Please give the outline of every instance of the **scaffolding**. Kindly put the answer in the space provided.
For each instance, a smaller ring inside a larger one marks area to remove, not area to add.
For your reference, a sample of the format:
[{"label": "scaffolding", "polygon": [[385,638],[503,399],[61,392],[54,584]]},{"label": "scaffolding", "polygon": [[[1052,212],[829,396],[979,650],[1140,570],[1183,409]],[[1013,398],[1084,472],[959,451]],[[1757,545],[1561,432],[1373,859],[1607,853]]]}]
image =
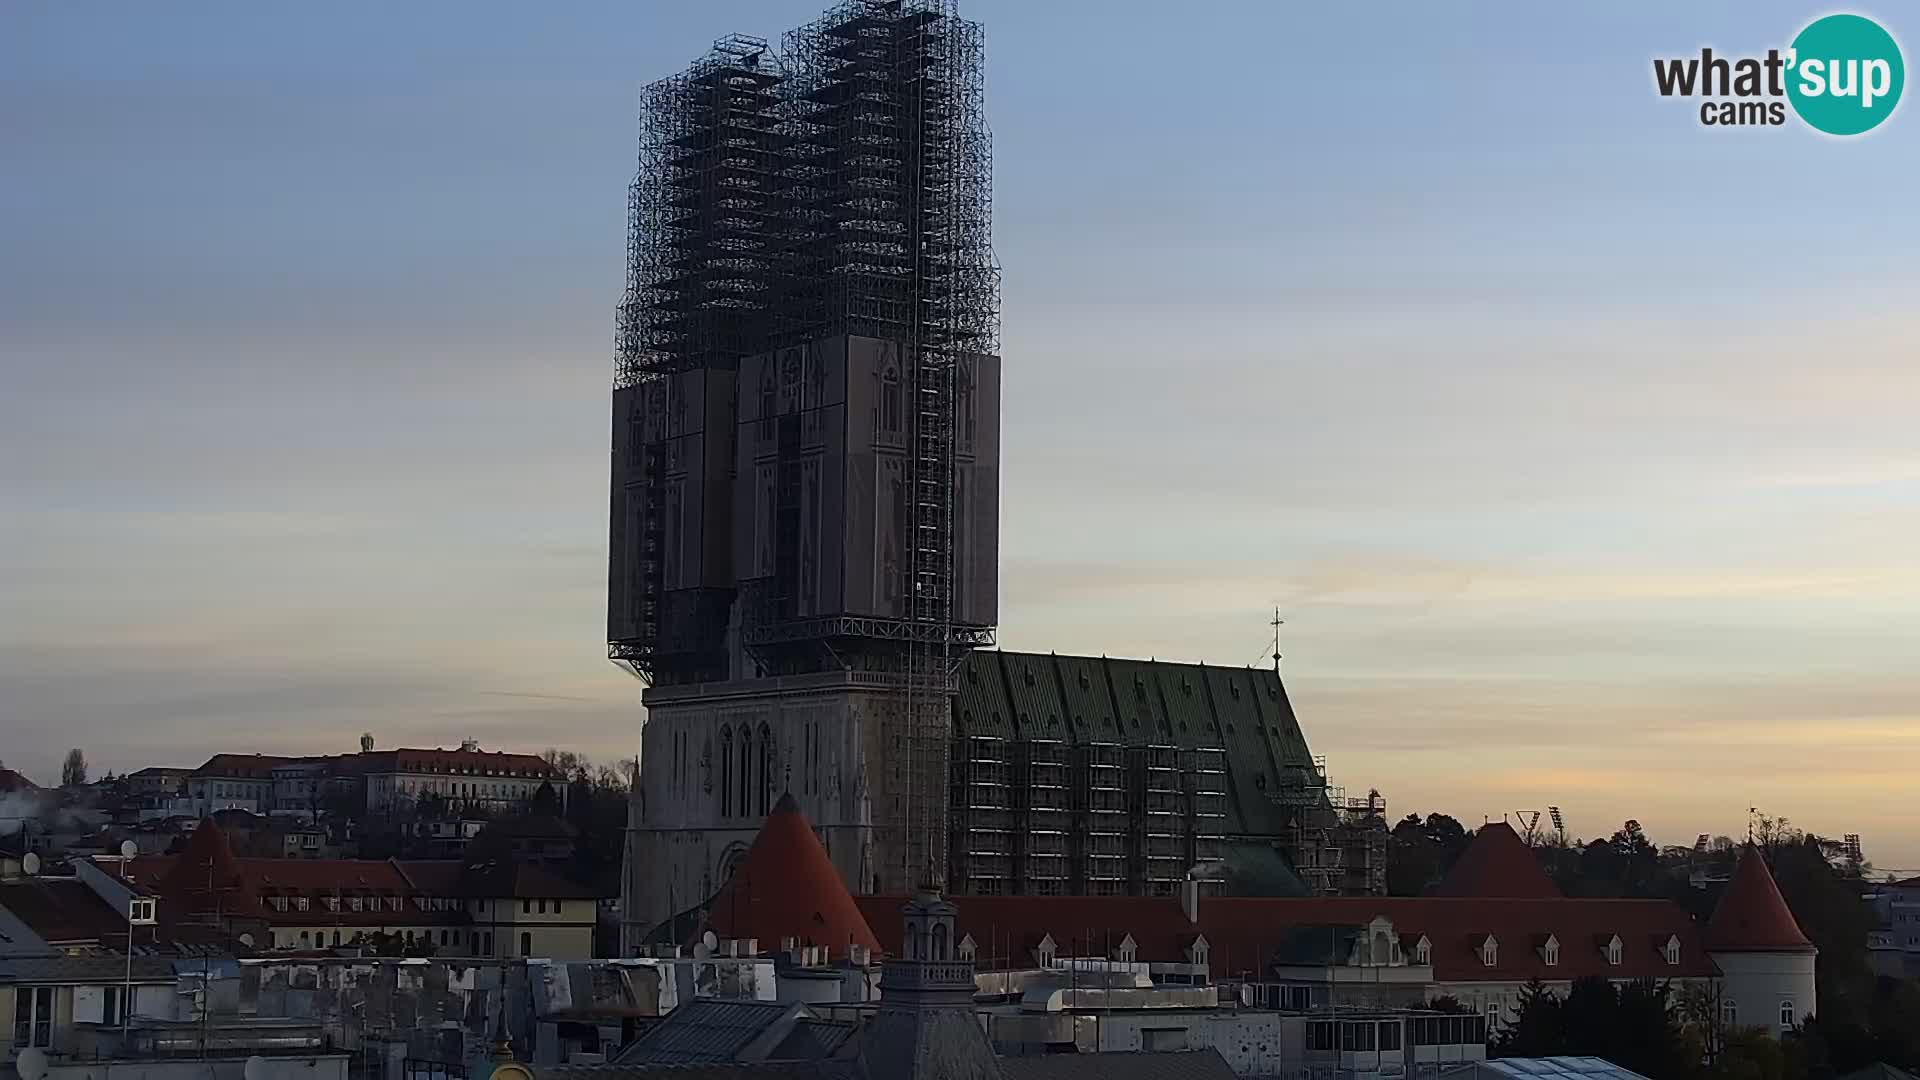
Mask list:
[{"label": "scaffolding", "polygon": [[[660,444],[633,445],[615,462],[614,579],[610,585],[609,653],[651,680],[692,681],[724,677],[726,618],[738,599],[741,641],[770,670],[844,668],[874,676],[890,694],[881,719],[885,757],[874,795],[879,866],[887,889],[908,888],[947,871],[949,758],[955,669],[967,649],[992,643],[991,626],[958,625],[955,618],[956,434],[960,387],[975,382],[974,365],[998,352],[999,271],[991,250],[991,145],[984,110],[984,36],[979,24],[958,18],[955,0],[846,0],[783,37],[776,52],[765,39],[730,35],[686,71],[648,86],[643,93],[638,174],[631,189],[627,287],[616,314],[614,388],[665,396],[654,384],[696,372],[738,373],[747,357],[844,335],[877,339],[897,354],[906,395],[905,488],[892,528],[899,551],[901,611],[797,615],[777,603],[781,582],[735,580],[728,588],[667,590],[663,535],[673,520]],[[797,475],[783,451],[777,497],[781,515],[797,507]]]},{"label": "scaffolding", "polygon": [[[618,442],[625,450],[614,462],[613,574],[610,583],[609,656],[628,663],[647,680],[672,682],[714,677],[724,670],[724,632],[733,590],[720,588],[669,591],[665,556],[674,508],[669,505],[670,416],[686,401],[687,386],[674,380],[696,373],[734,371],[742,357],[767,348],[779,299],[787,289],[787,157],[780,127],[784,71],[764,40],[735,34],[718,40],[707,55],[679,74],[650,83],[642,92],[638,168],[630,189],[626,289],[616,310],[614,380]],[[633,395],[632,417],[621,418],[621,400]]]},{"label": "scaffolding", "polygon": [[1376,788],[1363,798],[1349,798],[1342,787],[1328,783],[1325,756],[1315,756],[1310,767],[1287,768],[1269,796],[1281,817],[1281,844],[1298,874],[1314,895],[1384,895],[1389,836],[1386,820],[1386,800]]},{"label": "scaffolding", "polygon": [[954,622],[955,436],[959,370],[970,358],[997,353],[999,274],[990,249],[991,150],[984,114],[984,47],[981,26],[958,18],[954,0],[848,0],[782,38],[791,81],[784,118],[794,233],[783,333],[808,341],[834,334],[862,335],[896,344],[902,361],[909,408],[904,546],[906,648],[901,669],[905,684],[887,768],[888,785],[905,803],[891,845],[906,885],[947,871],[947,794],[954,674],[961,648],[976,642],[978,633],[958,633]]}]

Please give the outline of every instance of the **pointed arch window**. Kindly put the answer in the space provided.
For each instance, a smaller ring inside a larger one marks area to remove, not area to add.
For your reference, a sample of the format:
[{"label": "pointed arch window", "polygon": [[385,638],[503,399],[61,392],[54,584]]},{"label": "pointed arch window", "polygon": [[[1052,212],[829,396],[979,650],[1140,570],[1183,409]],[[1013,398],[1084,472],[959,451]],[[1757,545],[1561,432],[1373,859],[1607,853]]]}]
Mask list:
[{"label": "pointed arch window", "polygon": [[762,817],[769,813],[776,776],[775,748],[768,725],[763,722],[759,730],[759,737],[761,748],[761,783],[759,787],[759,801],[758,812]]},{"label": "pointed arch window", "polygon": [[751,816],[753,803],[753,741],[751,729],[744,724],[741,729],[737,763],[739,776],[738,789],[738,815],[743,816]]},{"label": "pointed arch window", "polygon": [[722,817],[731,814],[733,808],[732,799],[733,736],[731,726],[723,726],[720,735],[720,804]]}]

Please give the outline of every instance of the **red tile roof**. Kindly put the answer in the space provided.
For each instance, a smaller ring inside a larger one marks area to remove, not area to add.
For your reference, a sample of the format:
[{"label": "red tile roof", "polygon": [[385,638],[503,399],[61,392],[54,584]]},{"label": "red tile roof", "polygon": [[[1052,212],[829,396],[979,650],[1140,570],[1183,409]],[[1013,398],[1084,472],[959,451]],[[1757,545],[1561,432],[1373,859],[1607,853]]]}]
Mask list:
[{"label": "red tile roof", "polygon": [[509,776],[545,779],[557,776],[544,759],[536,755],[478,750],[402,749],[374,751],[353,756],[353,767],[368,773],[393,773],[402,772],[438,775]]},{"label": "red tile roof", "polygon": [[9,768],[0,768],[0,792],[10,792],[24,790],[36,790],[38,786],[22,774]]},{"label": "red tile roof", "polygon": [[[412,861],[333,859],[234,858],[222,831],[210,821],[202,821],[179,856],[139,856],[127,868],[135,883],[153,885],[162,898],[162,920],[175,925],[216,909],[227,916],[294,925],[346,925],[394,923],[461,923],[468,918],[459,906],[431,910],[413,902],[415,897],[482,898],[594,899],[594,892],[539,866],[488,861],[474,864],[459,860]],[[309,909],[275,906],[274,897],[307,897]],[[353,896],[372,897],[379,903],[356,912],[351,906]],[[337,910],[325,904],[328,897],[342,898]],[[393,897],[403,900],[397,912],[390,904]]]},{"label": "red tile roof", "polygon": [[[1590,974],[1612,978],[1702,976],[1716,973],[1696,925],[1682,909],[1668,901],[1547,898],[1333,897],[1299,898],[1202,898],[1198,925],[1189,923],[1174,897],[979,897],[949,897],[958,909],[958,931],[973,936],[980,958],[999,957],[1016,966],[1030,965],[1039,940],[1051,933],[1060,955],[1106,955],[1106,944],[1133,935],[1141,962],[1187,962],[1187,949],[1200,934],[1208,939],[1210,967],[1216,977],[1248,973],[1301,930],[1325,927],[1361,927],[1383,915],[1408,946],[1424,935],[1430,940],[1435,979],[1442,982],[1566,980]],[[901,896],[866,896],[855,900],[886,949],[899,948]],[[1531,942],[1551,934],[1560,942],[1559,964],[1549,967]],[[1622,964],[1609,965],[1599,942],[1618,934],[1623,942]],[[1477,947],[1491,933],[1499,944],[1496,965],[1483,966]],[[1663,950],[1670,936],[1680,939],[1680,964],[1667,965]],[[738,936],[765,936],[757,923]]]},{"label": "red tile roof", "polygon": [[[790,793],[781,798],[738,867],[711,907],[709,925],[719,935],[738,938],[757,937],[763,948],[775,948],[788,936],[802,944],[821,945],[840,950],[853,943],[878,950],[879,942]],[[898,924],[898,902],[886,919]]]},{"label": "red tile roof", "polygon": [[1535,854],[1507,823],[1487,823],[1477,833],[1442,881],[1432,891],[1432,895],[1446,897],[1558,899],[1562,894],[1545,872]]},{"label": "red tile roof", "polygon": [[271,779],[272,769],[283,764],[301,759],[272,755],[220,753],[214,755],[192,772],[195,776],[263,779]]},{"label": "red tile roof", "polygon": [[1757,849],[1749,845],[1742,854],[1733,877],[1707,924],[1705,938],[1710,949],[1727,952],[1813,951],[1814,947],[1802,932]]}]

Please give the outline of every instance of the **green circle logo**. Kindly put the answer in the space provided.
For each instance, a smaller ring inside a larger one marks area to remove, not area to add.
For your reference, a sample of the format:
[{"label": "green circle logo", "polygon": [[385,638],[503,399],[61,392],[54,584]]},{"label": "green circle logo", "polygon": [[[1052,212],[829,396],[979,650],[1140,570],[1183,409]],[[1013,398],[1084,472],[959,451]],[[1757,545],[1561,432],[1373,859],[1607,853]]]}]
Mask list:
[{"label": "green circle logo", "polygon": [[1813,128],[1831,135],[1850,136],[1867,132],[1882,123],[1897,107],[1904,85],[1904,65],[1899,47],[1891,35],[1875,21],[1855,14],[1836,14],[1820,18],[1803,29],[1794,39],[1789,57],[1788,97],[1796,113]]}]

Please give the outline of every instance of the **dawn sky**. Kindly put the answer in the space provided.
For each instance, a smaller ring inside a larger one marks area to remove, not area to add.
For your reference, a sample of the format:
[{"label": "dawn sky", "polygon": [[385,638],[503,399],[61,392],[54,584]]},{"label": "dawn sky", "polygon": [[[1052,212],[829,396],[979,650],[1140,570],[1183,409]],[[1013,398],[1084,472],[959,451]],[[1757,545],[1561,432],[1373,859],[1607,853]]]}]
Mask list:
[{"label": "dawn sky", "polygon": [[[1920,867],[1920,603],[1919,271],[1920,119],[1912,102],[1870,137],[1831,141],[1800,127],[1713,130],[1652,89],[1652,58],[1782,47],[1823,5],[1328,5],[971,0],[962,10],[987,24],[998,254],[1005,268],[1002,643],[1017,648],[1264,664],[1271,608],[1283,608],[1287,681],[1309,739],[1348,789],[1381,788],[1394,812],[1446,810],[1468,822],[1554,802],[1586,838],[1636,816],[1663,842],[1738,831],[1753,804],[1827,835],[1858,831],[1878,864]],[[771,36],[816,14],[817,1],[36,5],[0,5],[0,759],[47,784],[70,745],[102,769],[197,764],[213,751],[344,752],[367,730],[383,745],[569,746],[605,759],[636,752],[639,685],[604,660],[608,379],[642,84],[679,68],[728,31]],[[1888,28],[1920,42],[1920,18],[1889,6]]]}]

